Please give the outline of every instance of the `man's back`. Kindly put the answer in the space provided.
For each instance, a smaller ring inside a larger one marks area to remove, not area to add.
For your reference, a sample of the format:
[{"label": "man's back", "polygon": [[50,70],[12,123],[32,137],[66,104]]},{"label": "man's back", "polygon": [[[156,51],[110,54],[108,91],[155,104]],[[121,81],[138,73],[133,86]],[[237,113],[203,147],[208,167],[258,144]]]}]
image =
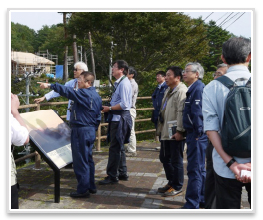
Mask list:
[{"label": "man's back", "polygon": [[[222,126],[225,106],[226,99],[230,90],[217,80],[214,80],[208,84],[205,88],[203,94],[203,104],[204,126],[204,131],[220,131]],[[214,148],[213,153],[213,160],[215,172],[220,176],[227,178],[235,178],[234,173],[225,165],[226,164]],[[239,78],[245,78],[248,80],[251,76],[250,72],[248,71],[247,67],[240,65],[235,65],[237,66],[230,67],[225,75],[225,76],[229,77],[232,81],[234,81]],[[240,158],[234,157],[238,163],[246,163],[251,161],[251,158]],[[246,80],[241,83],[246,84]]]}]

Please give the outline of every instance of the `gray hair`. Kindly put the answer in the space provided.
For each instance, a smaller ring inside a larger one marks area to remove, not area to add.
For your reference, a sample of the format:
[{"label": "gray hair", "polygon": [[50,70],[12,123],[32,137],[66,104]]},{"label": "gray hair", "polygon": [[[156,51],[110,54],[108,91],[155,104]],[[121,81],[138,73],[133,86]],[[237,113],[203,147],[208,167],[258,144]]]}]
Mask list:
[{"label": "gray hair", "polygon": [[222,64],[217,65],[217,69],[221,68],[222,67],[228,67],[228,65],[224,63],[220,63]]},{"label": "gray hair", "polygon": [[245,63],[246,61],[246,59],[251,52],[251,40],[246,38],[240,37],[234,37],[227,40],[227,41],[223,43],[222,50],[222,54],[225,59],[226,63],[230,65],[237,64]]},{"label": "gray hair", "polygon": [[80,61],[78,63],[77,61],[74,65],[74,69],[75,68],[78,66],[81,67],[79,68],[84,70],[82,71],[88,71],[88,67],[87,66],[84,62]]},{"label": "gray hair", "polygon": [[186,64],[185,69],[186,67],[191,65],[192,66],[191,68],[193,72],[198,72],[199,74],[198,79],[202,80],[204,76],[204,70],[200,63],[196,62],[190,62]]}]

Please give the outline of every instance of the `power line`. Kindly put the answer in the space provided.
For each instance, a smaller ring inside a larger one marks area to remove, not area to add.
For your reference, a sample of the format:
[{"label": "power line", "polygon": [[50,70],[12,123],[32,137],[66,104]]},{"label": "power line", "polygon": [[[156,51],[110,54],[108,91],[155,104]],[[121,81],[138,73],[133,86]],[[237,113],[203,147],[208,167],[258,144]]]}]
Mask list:
[{"label": "power line", "polygon": [[233,22],[227,27],[226,26],[225,30],[231,25],[235,22],[242,16],[246,13],[245,12],[242,14]]},{"label": "power line", "polygon": [[225,21],[221,26],[221,27],[227,23],[231,20],[235,18],[233,17],[236,17],[239,13],[239,12],[235,14],[230,18],[228,19],[230,20]]},{"label": "power line", "polygon": [[204,21],[214,13],[213,11],[211,14],[206,17],[203,21]]}]

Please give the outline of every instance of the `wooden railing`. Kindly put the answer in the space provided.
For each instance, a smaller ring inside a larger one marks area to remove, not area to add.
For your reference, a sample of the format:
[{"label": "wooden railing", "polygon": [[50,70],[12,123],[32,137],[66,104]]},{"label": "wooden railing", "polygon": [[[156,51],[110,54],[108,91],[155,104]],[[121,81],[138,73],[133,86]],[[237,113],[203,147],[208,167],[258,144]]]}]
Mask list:
[{"label": "wooden railing", "polygon": [[[36,111],[41,110],[41,107],[44,106],[50,106],[67,105],[68,103],[68,101],[65,101],[61,102],[50,102],[34,104],[24,105],[19,106],[19,109],[34,108],[36,108]],[[101,151],[101,140],[106,139],[107,136],[101,134],[101,128],[104,126],[108,126],[108,123],[100,123],[100,125],[99,125],[96,137],[97,144],[96,145],[96,151]],[[139,134],[144,133],[153,132],[157,131],[154,129],[148,129],[150,130],[135,131],[135,134]],[[141,122],[149,121],[152,119],[150,118],[147,118],[143,119],[136,119],[135,121],[136,123]],[[153,108],[151,106],[150,108],[146,108],[136,109],[136,111],[146,111],[153,110]],[[137,97],[137,100],[148,100],[152,98],[149,96],[147,97]],[[37,161],[39,161],[39,159],[40,155],[38,153],[29,154],[32,156],[30,157],[34,156],[38,157]],[[29,155],[27,155],[16,160],[16,162],[20,161],[24,159],[27,159]],[[62,115],[61,118],[64,119],[66,118],[66,115]],[[102,101],[107,101],[107,99],[102,99]]]}]

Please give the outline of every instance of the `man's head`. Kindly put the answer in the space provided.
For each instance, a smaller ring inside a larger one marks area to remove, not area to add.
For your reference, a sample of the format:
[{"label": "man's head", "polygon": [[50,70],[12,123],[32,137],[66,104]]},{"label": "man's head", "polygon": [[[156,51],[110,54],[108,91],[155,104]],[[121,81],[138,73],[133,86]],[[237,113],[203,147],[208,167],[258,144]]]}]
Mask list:
[{"label": "man's head", "polygon": [[82,72],[78,78],[78,88],[88,88],[92,86],[95,78],[94,74],[91,72],[85,71],[83,72]]},{"label": "man's head", "polygon": [[162,84],[165,80],[165,75],[167,74],[163,71],[158,71],[156,74],[156,79],[158,84]]},{"label": "man's head", "polygon": [[128,73],[128,68],[129,70],[128,63],[126,61],[122,60],[118,60],[114,62],[112,68],[112,76],[113,76],[117,79],[119,79],[121,76],[129,74]]},{"label": "man's head", "polygon": [[182,71],[183,71],[180,67],[176,66],[171,66],[167,68],[166,77],[165,76],[165,81],[168,87],[173,88],[179,84],[182,80]]},{"label": "man's head", "polygon": [[204,70],[200,63],[196,62],[191,62],[187,64],[186,63],[185,70],[183,72],[183,79],[185,83],[189,86],[193,83],[199,79],[202,80],[204,75]]},{"label": "man's head", "polygon": [[83,71],[88,71],[88,69],[87,65],[83,62],[76,62],[74,65],[74,78],[78,78]]},{"label": "man's head", "polygon": [[249,62],[251,58],[251,41],[248,39],[240,37],[233,37],[223,43],[222,50],[222,54],[221,59],[222,57],[223,62],[229,65],[244,64],[248,65]]},{"label": "man's head", "polygon": [[220,64],[217,66],[217,69],[215,73],[213,73],[213,75],[214,79],[215,79],[225,74],[226,74],[228,67],[228,65],[224,63]]},{"label": "man's head", "polygon": [[135,67],[130,66],[128,72],[127,76],[129,79],[130,81],[132,78],[136,78],[137,75],[137,71],[133,68]]}]

